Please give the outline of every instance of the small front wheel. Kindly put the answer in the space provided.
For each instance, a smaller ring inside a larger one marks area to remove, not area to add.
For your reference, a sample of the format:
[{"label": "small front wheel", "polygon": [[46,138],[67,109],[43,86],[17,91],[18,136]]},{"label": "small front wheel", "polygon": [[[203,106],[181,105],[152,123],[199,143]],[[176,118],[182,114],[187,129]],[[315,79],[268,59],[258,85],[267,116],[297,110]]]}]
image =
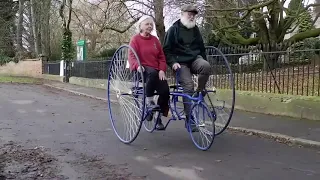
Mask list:
[{"label": "small front wheel", "polygon": [[199,102],[194,104],[193,104],[191,109],[190,116],[188,117],[192,117],[189,119],[187,127],[190,134],[192,140],[196,147],[202,150],[208,150],[211,146],[214,140],[215,136],[215,131],[214,116],[208,107],[205,103],[206,102]]}]

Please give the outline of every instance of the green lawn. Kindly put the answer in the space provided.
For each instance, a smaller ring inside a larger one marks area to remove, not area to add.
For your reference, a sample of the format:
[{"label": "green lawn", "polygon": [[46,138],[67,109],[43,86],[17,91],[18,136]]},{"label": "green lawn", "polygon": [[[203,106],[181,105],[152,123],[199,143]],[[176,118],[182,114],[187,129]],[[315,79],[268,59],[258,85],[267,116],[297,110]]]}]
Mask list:
[{"label": "green lawn", "polygon": [[41,79],[32,78],[28,77],[22,77],[8,76],[0,75],[0,83],[24,83],[39,84],[41,83]]}]

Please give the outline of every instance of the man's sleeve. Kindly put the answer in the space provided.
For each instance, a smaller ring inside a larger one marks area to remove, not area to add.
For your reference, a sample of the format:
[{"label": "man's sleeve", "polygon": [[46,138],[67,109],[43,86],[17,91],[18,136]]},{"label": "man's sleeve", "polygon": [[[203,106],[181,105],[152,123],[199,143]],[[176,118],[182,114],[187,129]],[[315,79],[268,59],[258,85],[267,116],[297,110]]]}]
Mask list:
[{"label": "man's sleeve", "polygon": [[163,49],[166,59],[166,61],[169,67],[173,67],[172,66],[175,62],[175,58],[174,58],[172,50],[173,50],[174,36],[174,28],[172,27],[170,27],[166,33],[164,38],[163,45]]}]

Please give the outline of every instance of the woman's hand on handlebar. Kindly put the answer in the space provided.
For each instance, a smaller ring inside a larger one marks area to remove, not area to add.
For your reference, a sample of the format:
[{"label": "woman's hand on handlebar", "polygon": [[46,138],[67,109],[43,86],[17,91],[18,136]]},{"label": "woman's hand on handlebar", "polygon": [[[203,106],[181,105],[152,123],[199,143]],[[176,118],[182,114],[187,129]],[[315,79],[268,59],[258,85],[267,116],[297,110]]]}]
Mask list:
[{"label": "woman's hand on handlebar", "polygon": [[138,72],[144,72],[144,67],[143,66],[139,66],[137,69]]}]

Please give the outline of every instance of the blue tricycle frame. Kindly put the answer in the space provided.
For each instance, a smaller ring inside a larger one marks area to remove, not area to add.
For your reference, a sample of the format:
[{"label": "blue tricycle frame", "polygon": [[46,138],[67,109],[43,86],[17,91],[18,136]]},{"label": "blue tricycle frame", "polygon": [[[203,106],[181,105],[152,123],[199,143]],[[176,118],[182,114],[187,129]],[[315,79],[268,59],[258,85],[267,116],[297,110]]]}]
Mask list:
[{"label": "blue tricycle frame", "polygon": [[[134,56],[139,66],[141,65],[138,55],[130,45],[122,45],[117,50],[113,56],[109,70],[107,91],[108,107],[110,120],[115,133],[119,140],[126,144],[132,143],[137,137],[143,124],[147,132],[155,132],[157,120],[160,113],[153,110],[146,106],[145,84],[145,80],[143,72],[133,71],[129,71],[128,58],[128,54],[131,50],[131,56]],[[197,98],[184,93],[183,90],[179,83],[179,70],[176,71],[175,76],[175,84],[170,86],[170,100],[169,105],[172,116],[165,125],[165,129],[167,128],[171,121],[185,120],[185,126],[192,140],[196,147],[202,150],[208,150],[212,145],[216,135],[221,134],[228,126],[231,120],[233,114],[235,99],[235,93],[233,75],[229,64],[226,58],[220,50],[214,47],[210,46],[205,49],[213,50],[215,55],[221,57],[227,69],[229,76],[229,83],[231,91],[230,97],[231,99],[230,111],[227,120],[222,125],[221,129],[217,132],[216,131],[217,110],[225,109],[225,101],[216,100],[222,102],[223,106],[214,106],[210,97],[209,93],[216,93],[216,90],[207,90],[204,97],[201,92]],[[191,103],[190,113],[188,117],[192,117],[187,121],[184,115],[183,107],[179,107],[177,104],[183,101],[179,101],[179,97],[188,98]],[[121,121],[130,121],[130,125],[125,125],[124,128],[129,128],[129,130],[134,132],[125,132],[131,136],[128,138],[124,137],[120,134],[120,130],[116,124]],[[198,143],[196,136],[197,132],[206,136],[203,138],[207,141],[206,145],[201,146],[204,141]],[[202,115],[207,117],[209,121],[202,119],[200,123],[199,117],[200,113],[196,111],[202,109]],[[123,114],[125,110],[130,112],[117,120],[119,109]],[[146,116],[151,113],[154,114],[154,120],[150,121],[146,121]],[[210,108],[204,98],[207,97],[211,105]],[[192,131],[192,127],[198,128],[198,131],[194,132]],[[206,129],[204,131],[204,127],[212,128],[212,132]],[[124,107],[131,105],[134,107]],[[125,74],[124,78],[121,73]]]}]

